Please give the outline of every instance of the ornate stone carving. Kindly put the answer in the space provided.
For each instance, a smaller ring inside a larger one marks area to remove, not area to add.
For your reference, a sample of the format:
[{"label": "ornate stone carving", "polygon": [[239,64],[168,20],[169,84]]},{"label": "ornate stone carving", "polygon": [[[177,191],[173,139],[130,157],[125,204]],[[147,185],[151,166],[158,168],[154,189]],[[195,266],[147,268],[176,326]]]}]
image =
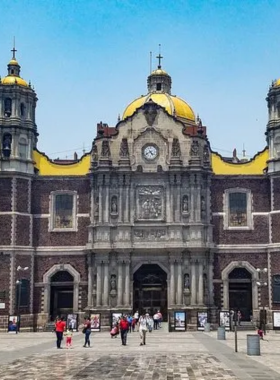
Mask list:
[{"label": "ornate stone carving", "polygon": [[203,162],[207,164],[207,162],[208,164],[210,160],[209,149],[207,145],[205,145],[203,149]]},{"label": "ornate stone carving", "polygon": [[108,140],[104,140],[102,141],[102,145],[101,156],[104,157],[109,157],[110,155],[110,149],[109,142]]},{"label": "ornate stone carving", "polygon": [[181,153],[179,141],[177,138],[174,138],[172,144],[172,149],[171,156],[174,157],[180,157]]},{"label": "ornate stone carving", "polygon": [[154,124],[155,119],[157,115],[157,111],[159,108],[159,106],[151,99],[146,103],[145,103],[143,107],[144,109],[144,114],[148,125],[151,126]]},{"label": "ornate stone carving", "polygon": [[158,186],[144,186],[138,188],[138,219],[146,220],[148,219],[157,220],[162,219],[163,215],[163,188]]},{"label": "ornate stone carving", "polygon": [[114,215],[118,214],[118,212],[117,197],[115,196],[114,195],[111,199],[111,206],[110,210],[111,214],[116,214]]},{"label": "ornate stone carving", "polygon": [[190,287],[190,283],[189,274],[185,274],[184,277],[184,289],[189,289]]},{"label": "ornate stone carving", "polygon": [[198,141],[194,140],[191,145],[191,156],[194,157],[198,157],[199,155],[199,145]]},{"label": "ornate stone carving", "polygon": [[206,216],[206,202],[204,196],[201,196],[201,217],[203,220]]},{"label": "ornate stone carving", "polygon": [[189,211],[189,203],[188,196],[186,195],[184,195],[182,201],[182,212],[184,213],[188,213]]},{"label": "ornate stone carving", "polygon": [[98,195],[95,199],[94,208],[94,214],[95,218],[98,218],[99,214],[99,199]]},{"label": "ornate stone carving", "polygon": [[140,229],[142,230],[134,230],[134,237],[137,239],[145,240],[149,240],[153,241],[155,240],[159,240],[165,237],[166,235],[166,230],[164,229],[156,229],[146,230]]},{"label": "ornate stone carving", "polygon": [[115,275],[111,275],[110,285],[111,287],[111,291],[116,290],[116,277]]},{"label": "ornate stone carving", "polygon": [[94,144],[92,148],[92,158],[93,162],[97,162],[98,160],[98,154],[97,145]]},{"label": "ornate stone carving", "polygon": [[125,138],[123,138],[121,143],[120,150],[120,154],[119,154],[121,158],[127,158],[129,156],[128,143],[127,139]]}]

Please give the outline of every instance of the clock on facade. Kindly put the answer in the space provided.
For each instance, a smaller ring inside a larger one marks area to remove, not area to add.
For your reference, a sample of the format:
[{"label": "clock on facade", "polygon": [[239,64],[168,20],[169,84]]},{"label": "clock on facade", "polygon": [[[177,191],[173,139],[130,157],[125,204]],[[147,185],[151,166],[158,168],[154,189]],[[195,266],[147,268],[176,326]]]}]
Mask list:
[{"label": "clock on facade", "polygon": [[157,157],[158,153],[158,148],[156,146],[152,145],[148,145],[144,147],[143,151],[144,157],[148,160],[153,160]]}]

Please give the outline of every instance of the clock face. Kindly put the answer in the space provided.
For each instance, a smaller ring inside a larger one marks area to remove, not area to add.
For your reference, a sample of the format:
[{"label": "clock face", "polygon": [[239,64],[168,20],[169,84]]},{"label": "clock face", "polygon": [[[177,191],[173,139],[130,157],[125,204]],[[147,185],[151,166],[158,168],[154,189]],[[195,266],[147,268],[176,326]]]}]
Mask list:
[{"label": "clock face", "polygon": [[144,147],[144,157],[149,160],[152,160],[156,158],[158,153],[158,151],[156,147],[152,145],[151,145]]}]

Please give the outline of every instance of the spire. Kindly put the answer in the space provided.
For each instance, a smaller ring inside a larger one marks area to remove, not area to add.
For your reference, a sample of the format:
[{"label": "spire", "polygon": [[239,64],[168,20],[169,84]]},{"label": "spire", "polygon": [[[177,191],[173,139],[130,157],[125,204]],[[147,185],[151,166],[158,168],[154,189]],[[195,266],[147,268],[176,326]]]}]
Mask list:
[{"label": "spire", "polygon": [[15,60],[16,62],[16,58],[15,54],[17,51],[15,47],[15,38],[14,36],[13,45],[13,49],[10,51],[13,53],[12,60]]},{"label": "spire", "polygon": [[12,58],[9,63],[8,66],[8,75],[10,76],[14,76],[19,77],[20,75],[20,66],[17,61],[16,58],[16,53],[17,51],[15,47],[15,38],[14,36],[13,45],[13,49],[11,50],[12,54]]},{"label": "spire", "polygon": [[156,58],[158,59],[158,69],[161,69],[161,61],[163,58],[163,56],[161,56],[161,44],[159,44],[159,54]]}]

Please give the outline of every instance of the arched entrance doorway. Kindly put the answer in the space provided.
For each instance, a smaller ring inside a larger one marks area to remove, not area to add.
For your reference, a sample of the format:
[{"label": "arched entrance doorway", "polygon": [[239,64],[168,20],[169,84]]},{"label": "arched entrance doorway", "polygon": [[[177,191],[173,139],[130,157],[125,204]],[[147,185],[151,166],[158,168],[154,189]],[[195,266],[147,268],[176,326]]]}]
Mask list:
[{"label": "arched entrance doorway", "polygon": [[161,311],[164,320],[167,320],[167,274],[159,265],[155,264],[143,264],[134,274],[133,278],[134,282],[134,289],[133,306],[134,310],[138,310],[140,313],[147,312],[153,315],[157,310]]},{"label": "arched entrance doorway", "polygon": [[242,315],[242,321],[250,321],[251,316],[253,315],[252,298],[252,274],[245,268],[238,267],[234,269],[230,272],[228,277],[229,281],[229,306],[230,310],[240,310]]},{"label": "arched entrance doorway", "polygon": [[62,316],[66,318],[68,313],[69,314],[73,312],[73,304],[74,288],[73,284],[74,280],[73,276],[66,270],[61,270],[52,275],[50,279],[51,290],[50,303],[50,316],[52,321],[58,316]]}]

